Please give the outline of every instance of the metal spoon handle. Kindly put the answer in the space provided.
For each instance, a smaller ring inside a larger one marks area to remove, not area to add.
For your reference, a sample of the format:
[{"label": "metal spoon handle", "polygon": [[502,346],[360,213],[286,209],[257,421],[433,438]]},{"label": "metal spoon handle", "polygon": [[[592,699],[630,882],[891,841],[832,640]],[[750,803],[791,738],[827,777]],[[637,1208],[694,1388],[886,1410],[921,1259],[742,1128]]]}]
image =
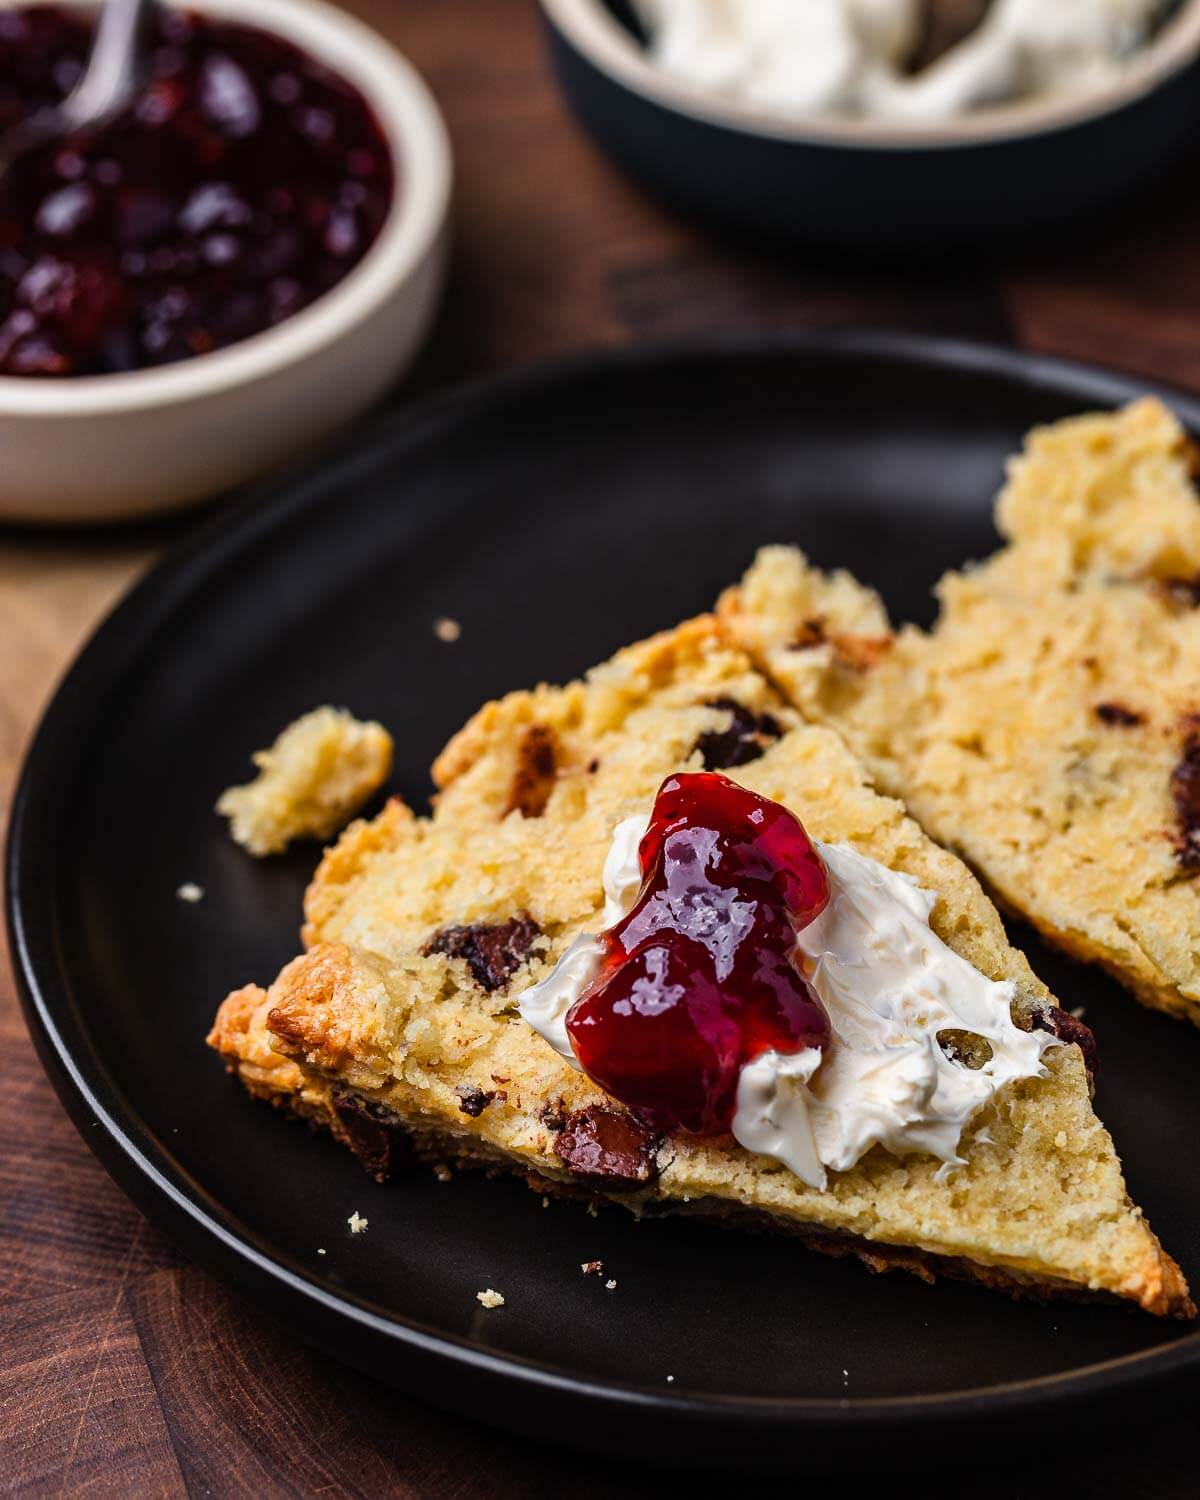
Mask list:
[{"label": "metal spoon handle", "polygon": [[40,110],[0,134],[0,176],[22,154],[58,136],[101,123],[123,108],[138,85],[142,55],[141,39],[157,0],[103,0],[89,57],[82,77],[63,103]]},{"label": "metal spoon handle", "polygon": [[133,91],[138,80],[141,51],[139,43],[156,0],[105,0],[99,15],[91,53],[83,77],[62,104],[63,128],[70,130],[98,123],[122,107]]}]

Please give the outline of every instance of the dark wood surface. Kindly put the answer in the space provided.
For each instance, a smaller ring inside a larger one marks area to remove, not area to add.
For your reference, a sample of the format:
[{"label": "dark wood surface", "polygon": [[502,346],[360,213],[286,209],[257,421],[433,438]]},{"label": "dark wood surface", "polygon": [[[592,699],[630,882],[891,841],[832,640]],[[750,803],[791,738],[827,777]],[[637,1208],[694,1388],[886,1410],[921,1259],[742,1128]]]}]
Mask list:
[{"label": "dark wood surface", "polygon": [[[563,109],[546,68],[532,0],[356,0],[356,7],[403,47],[431,81],[449,119],[458,165],[456,254],[447,308],[409,394],[459,377],[590,347],[724,330],[802,328],[853,323],[980,337],[1095,360],[1200,390],[1200,222],[1194,162],[1070,248],[1035,247],[996,266],[949,257],[907,274],[760,254],[716,242],[645,200],[579,136]],[[609,1496],[658,1493],[669,1480],[523,1443],[432,1411],[319,1358],[178,1255],[112,1185],[65,1117],[36,1061],[0,954],[0,1494],[183,1495]],[[69,537],[0,531],[0,800],[6,805],[21,753],[41,705],[80,640],[118,594],[190,521],[154,529]],[[1179,1391],[1169,1423],[1144,1436],[1112,1430],[1069,1442],[1061,1466],[996,1470],[997,1454],[972,1454],[972,1493],[1014,1499],[1068,1487],[1075,1494],[1195,1495],[1196,1392]]]}]

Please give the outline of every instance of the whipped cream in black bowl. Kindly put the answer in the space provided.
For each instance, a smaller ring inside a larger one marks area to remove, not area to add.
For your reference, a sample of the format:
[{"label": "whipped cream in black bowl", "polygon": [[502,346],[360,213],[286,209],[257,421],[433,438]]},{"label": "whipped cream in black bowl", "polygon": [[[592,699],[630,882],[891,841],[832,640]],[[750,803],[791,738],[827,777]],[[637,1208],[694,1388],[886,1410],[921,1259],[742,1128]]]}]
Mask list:
[{"label": "whipped cream in black bowl", "polygon": [[[1200,0],[1144,2],[1145,33],[1122,43],[1121,22],[1104,17],[1105,0],[1071,13],[1115,35],[1112,59],[1079,59],[1072,37],[1058,35],[1056,66],[995,34],[972,38],[914,80],[900,74],[895,60],[915,45],[897,23],[898,12],[919,21],[924,7],[895,0],[842,0],[841,10],[862,28],[887,22],[872,48],[847,58],[849,26],[822,25],[800,37],[800,16],[772,10],[779,36],[739,37],[739,25],[768,25],[747,3],[710,14],[686,0],[541,0],[556,71],[571,107],[598,144],[645,186],[678,209],[764,243],[831,249],[884,260],[924,258],[947,251],[1036,242],[1050,233],[1095,224],[1118,199],[1165,167],[1200,130]],[[992,0],[988,19],[1001,7],[1040,34],[1067,26],[1066,9]]]}]

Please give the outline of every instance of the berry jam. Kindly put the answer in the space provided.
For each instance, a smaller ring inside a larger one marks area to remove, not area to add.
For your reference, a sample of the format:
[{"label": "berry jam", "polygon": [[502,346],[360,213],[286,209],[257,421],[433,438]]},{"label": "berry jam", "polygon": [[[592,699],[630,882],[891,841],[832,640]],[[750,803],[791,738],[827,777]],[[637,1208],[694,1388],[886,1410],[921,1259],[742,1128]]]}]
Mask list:
[{"label": "berry jam", "polygon": [[600,972],[566,1016],[566,1027],[582,1069],[602,1087],[662,1131],[680,1129],[698,1135],[725,1134],[732,1127],[740,1069],[767,1049],[789,1054],[827,1044],[828,1018],[796,964],[796,934],[820,914],[830,897],[825,865],[800,823],[787,809],[742,788],[718,773],[670,776],[659,790],[647,832],[639,847],[642,886],[632,911],[601,937],[606,953]]},{"label": "berry jam", "polygon": [[[265,32],[162,8],[154,16],[146,83],[125,113],[98,128],[57,139],[20,156],[0,180],[0,374],[30,376],[96,375],[166,364],[225,347],[283,322],[337,284],[363,258],[384,223],[394,192],[391,154],[373,113],[357,90],[296,48]],[[0,11],[0,130],[61,99],[80,77],[91,35],[87,21],[64,9],[48,6]]]}]

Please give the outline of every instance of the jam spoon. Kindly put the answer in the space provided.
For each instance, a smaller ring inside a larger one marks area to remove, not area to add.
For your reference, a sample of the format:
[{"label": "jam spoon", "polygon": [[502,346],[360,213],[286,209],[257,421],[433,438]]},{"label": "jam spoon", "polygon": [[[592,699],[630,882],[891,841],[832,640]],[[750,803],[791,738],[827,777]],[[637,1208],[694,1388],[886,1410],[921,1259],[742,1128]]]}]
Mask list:
[{"label": "jam spoon", "polygon": [[39,110],[0,135],[0,175],[7,170],[19,155],[49,140],[102,123],[124,107],[140,80],[143,60],[141,44],[148,18],[157,0],[103,0],[87,64],[77,84],[62,102]]}]

